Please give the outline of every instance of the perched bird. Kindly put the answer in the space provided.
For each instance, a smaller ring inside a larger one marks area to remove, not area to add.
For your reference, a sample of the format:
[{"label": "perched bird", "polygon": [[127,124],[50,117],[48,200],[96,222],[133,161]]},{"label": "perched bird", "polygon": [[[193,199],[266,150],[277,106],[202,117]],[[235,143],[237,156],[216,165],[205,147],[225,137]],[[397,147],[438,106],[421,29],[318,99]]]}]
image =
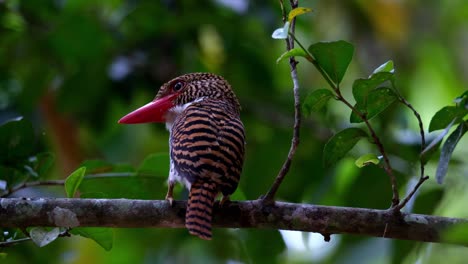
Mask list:
[{"label": "perched bird", "polygon": [[221,192],[223,196],[221,206],[237,188],[244,160],[245,140],[244,128],[240,118],[240,105],[228,82],[221,77],[210,73],[189,73],[176,78],[162,85],[154,100],[120,119],[119,123],[129,124],[155,122],[165,122],[170,135],[169,141],[170,151],[170,168],[166,198],[172,205],[173,197],[173,188],[177,180],[186,186],[189,191],[189,198],[185,221],[185,225],[191,234],[207,240],[212,239],[212,210],[216,196]]}]

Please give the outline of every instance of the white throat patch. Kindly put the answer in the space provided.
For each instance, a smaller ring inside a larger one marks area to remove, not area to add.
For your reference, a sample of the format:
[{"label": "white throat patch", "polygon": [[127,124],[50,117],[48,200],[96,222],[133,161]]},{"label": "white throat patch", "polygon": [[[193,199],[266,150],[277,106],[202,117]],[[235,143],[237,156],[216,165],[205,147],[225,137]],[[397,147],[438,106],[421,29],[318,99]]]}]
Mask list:
[{"label": "white throat patch", "polygon": [[191,102],[185,104],[172,107],[170,110],[168,110],[165,116],[166,122],[166,128],[170,133],[174,122],[177,117],[178,116],[188,107],[194,103],[200,102],[206,97],[200,97],[202,98],[197,98],[197,99]]}]

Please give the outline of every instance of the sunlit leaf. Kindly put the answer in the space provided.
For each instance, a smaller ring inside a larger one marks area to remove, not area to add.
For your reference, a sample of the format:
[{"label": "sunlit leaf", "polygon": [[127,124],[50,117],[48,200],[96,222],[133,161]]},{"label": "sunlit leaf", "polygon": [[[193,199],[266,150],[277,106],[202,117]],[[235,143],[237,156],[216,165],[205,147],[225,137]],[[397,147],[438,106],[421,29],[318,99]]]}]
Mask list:
[{"label": "sunlit leaf", "polygon": [[290,11],[288,17],[288,21],[291,22],[295,17],[303,14],[308,13],[312,11],[312,9],[308,8],[301,7],[297,7]]},{"label": "sunlit leaf", "polygon": [[435,114],[432,118],[429,127],[429,132],[437,130],[446,128],[449,123],[456,119],[455,124],[457,124],[462,121],[463,117],[468,114],[468,109],[460,108],[462,107],[451,106],[447,106],[445,107],[444,107]]},{"label": "sunlit leaf", "polygon": [[94,240],[97,243],[103,248],[107,251],[111,250],[113,246],[114,234],[113,230],[111,228],[89,227],[79,227],[77,228],[73,228],[70,232],[71,234],[78,235]]},{"label": "sunlit leaf", "polygon": [[383,72],[394,73],[394,64],[392,60],[390,60],[388,61],[376,68],[373,72],[373,74],[380,73],[378,72]]},{"label": "sunlit leaf", "polygon": [[459,141],[468,130],[468,122],[464,122],[459,125],[446,140],[441,150],[441,153],[436,173],[436,179],[439,184],[442,184],[447,173],[448,168],[451,156],[455,148]]},{"label": "sunlit leaf", "polygon": [[166,178],[168,176],[169,172],[169,154],[167,153],[156,153],[150,155],[146,157],[138,168],[137,171],[138,175],[146,175],[151,176],[162,177]]},{"label": "sunlit leaf", "polygon": [[308,55],[303,49],[299,48],[294,48],[284,53],[277,59],[276,63],[278,63],[285,59],[286,59],[290,57],[298,56],[307,58]]},{"label": "sunlit leaf", "polygon": [[80,168],[76,170],[69,175],[65,181],[65,190],[68,198],[73,198],[83,179],[86,172],[86,167],[80,167]]},{"label": "sunlit leaf", "polygon": [[316,112],[322,110],[326,105],[329,100],[329,99],[334,97],[333,93],[328,89],[316,89],[308,95],[304,101],[302,108],[305,116],[309,116],[312,112]]},{"label": "sunlit leaf", "polygon": [[[393,90],[389,88],[381,88],[370,91],[368,95],[366,107],[364,108],[361,106],[357,105],[358,110],[362,112],[366,113],[366,118],[369,120],[379,114],[397,100],[397,97]],[[350,121],[352,123],[359,123],[364,121],[353,111],[351,112]]]},{"label": "sunlit leaf", "polygon": [[354,46],[348,42],[340,40],[341,41],[329,42],[321,42],[313,44],[308,48],[309,52],[313,55],[320,67],[322,68],[335,84],[339,84],[344,76],[345,73],[352,59],[354,51]]},{"label": "sunlit leaf", "polygon": [[50,231],[45,228],[41,227],[35,227],[30,230],[29,234],[32,240],[37,246],[42,247],[46,246],[47,245],[57,239],[60,234],[60,230],[57,226],[51,230]]},{"label": "sunlit leaf", "polygon": [[327,167],[332,165],[345,156],[355,145],[360,139],[368,136],[366,132],[359,128],[348,128],[339,132],[332,137],[326,144],[324,148],[323,156],[324,166]]},{"label": "sunlit leaf", "polygon": [[289,29],[290,22],[286,22],[282,28],[277,28],[272,34],[272,38],[275,39],[286,39],[288,37]]},{"label": "sunlit leaf", "polygon": [[355,161],[355,165],[360,168],[371,164],[378,165],[380,161],[378,157],[374,154],[370,153],[371,154],[366,154],[360,157]]}]

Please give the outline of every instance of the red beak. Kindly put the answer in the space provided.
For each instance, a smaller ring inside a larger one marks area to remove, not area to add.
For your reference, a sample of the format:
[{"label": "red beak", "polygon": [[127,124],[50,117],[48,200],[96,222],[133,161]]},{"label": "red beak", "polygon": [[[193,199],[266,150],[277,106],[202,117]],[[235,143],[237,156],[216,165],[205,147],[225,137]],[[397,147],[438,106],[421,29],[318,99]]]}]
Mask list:
[{"label": "red beak", "polygon": [[121,118],[117,123],[126,124],[133,124],[155,122],[165,122],[165,115],[169,109],[173,107],[174,105],[172,101],[178,94],[172,94],[153,101],[135,110]]}]

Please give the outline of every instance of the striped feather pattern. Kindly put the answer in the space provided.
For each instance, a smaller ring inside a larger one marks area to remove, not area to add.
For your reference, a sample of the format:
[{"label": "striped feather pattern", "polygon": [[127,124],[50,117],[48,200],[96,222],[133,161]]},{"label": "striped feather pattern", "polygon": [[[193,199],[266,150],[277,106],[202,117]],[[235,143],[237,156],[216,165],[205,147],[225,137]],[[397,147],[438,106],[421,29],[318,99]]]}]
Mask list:
[{"label": "striped feather pattern", "polygon": [[202,100],[194,103],[187,107],[175,120],[171,130],[171,158],[178,175],[191,183],[189,203],[186,216],[186,225],[190,232],[204,239],[211,239],[211,220],[213,201],[220,191],[224,196],[228,196],[234,192],[238,185],[243,163],[245,138],[243,125],[240,120],[237,106],[218,99],[205,98]]},{"label": "striped feather pattern", "polygon": [[186,215],[186,226],[190,234],[195,235],[203,239],[207,240],[211,240],[212,236],[211,226],[212,218],[212,211],[215,198],[217,193],[216,190],[216,184],[213,182],[207,182],[197,181],[192,185],[189,196],[188,207]]}]

